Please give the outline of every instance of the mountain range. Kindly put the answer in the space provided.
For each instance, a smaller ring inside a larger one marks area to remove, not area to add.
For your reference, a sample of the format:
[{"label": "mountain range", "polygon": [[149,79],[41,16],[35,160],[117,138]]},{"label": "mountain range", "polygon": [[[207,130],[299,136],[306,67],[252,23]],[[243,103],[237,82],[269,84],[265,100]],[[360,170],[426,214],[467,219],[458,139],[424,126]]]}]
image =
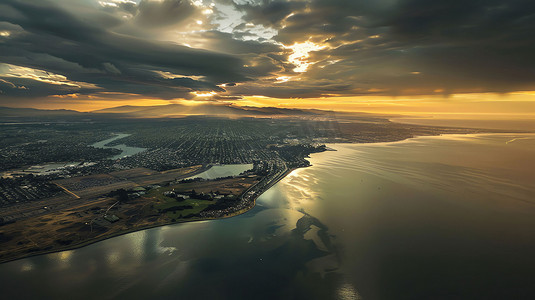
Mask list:
[{"label": "mountain range", "polygon": [[244,107],[227,104],[207,103],[196,105],[173,104],[154,106],[136,106],[128,105],[102,109],[89,112],[83,112],[62,109],[58,110],[49,110],[29,108],[20,108],[0,107],[0,118],[4,119],[17,118],[79,118],[88,119],[112,117],[117,118],[170,118],[192,116],[235,117],[308,117],[312,118],[319,117],[333,117],[335,113],[337,117],[378,118],[375,116],[362,113],[348,113],[311,109],[298,109],[267,107]]}]

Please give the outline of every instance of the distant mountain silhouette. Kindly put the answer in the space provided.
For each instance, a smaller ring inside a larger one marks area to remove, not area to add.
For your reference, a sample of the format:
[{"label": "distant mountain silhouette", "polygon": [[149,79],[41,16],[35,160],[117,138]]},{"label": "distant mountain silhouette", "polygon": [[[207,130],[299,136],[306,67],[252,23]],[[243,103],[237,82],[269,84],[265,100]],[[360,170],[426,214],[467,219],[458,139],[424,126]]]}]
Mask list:
[{"label": "distant mountain silhouette", "polygon": [[26,118],[28,120],[36,119],[57,120],[69,120],[115,118],[168,118],[192,116],[226,117],[230,118],[235,117],[284,117],[344,119],[372,120],[383,119],[379,116],[362,113],[339,112],[311,109],[299,109],[268,107],[242,107],[229,104],[209,103],[196,105],[173,104],[154,106],[137,106],[127,105],[97,110],[90,112],[80,112],[73,110],[48,110],[29,108],[18,108],[0,107],[0,118],[5,120]]},{"label": "distant mountain silhouette", "polygon": [[77,112],[79,111],[61,109],[57,110],[46,110],[30,108],[20,108],[0,107],[0,117],[44,117],[48,116],[52,117],[71,116],[76,115],[83,116],[87,113]]},{"label": "distant mountain silhouette", "polygon": [[132,106],[130,105],[104,109],[93,111],[93,113],[115,113],[124,114],[137,117],[167,117],[193,115],[220,116],[249,116],[253,117],[262,116],[305,116],[319,115],[318,111],[294,109],[277,108],[269,107],[264,108],[252,107],[241,107],[225,104],[216,104],[208,103],[206,104],[192,105],[174,104],[155,106]]}]

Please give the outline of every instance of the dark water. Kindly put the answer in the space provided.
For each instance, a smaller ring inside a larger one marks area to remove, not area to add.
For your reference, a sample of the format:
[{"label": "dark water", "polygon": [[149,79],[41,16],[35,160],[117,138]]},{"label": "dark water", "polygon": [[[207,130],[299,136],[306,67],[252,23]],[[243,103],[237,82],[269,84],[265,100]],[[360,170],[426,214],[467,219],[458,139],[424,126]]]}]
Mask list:
[{"label": "dark water", "polygon": [[0,265],[0,292],[4,299],[89,298],[156,299],[535,299],[535,135],[475,135],[419,138],[397,143],[358,145],[329,145],[339,151],[314,154],[311,159],[313,167],[297,170],[260,197],[257,207],[243,215],[229,219],[167,226],[130,234],[97,243],[81,249],[30,258]]}]

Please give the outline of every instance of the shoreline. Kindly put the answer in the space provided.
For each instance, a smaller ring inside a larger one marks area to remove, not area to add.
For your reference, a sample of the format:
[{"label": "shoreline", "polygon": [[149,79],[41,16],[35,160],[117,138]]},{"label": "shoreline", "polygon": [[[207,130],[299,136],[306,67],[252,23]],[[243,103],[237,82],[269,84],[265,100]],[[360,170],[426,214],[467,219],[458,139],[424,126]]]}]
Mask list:
[{"label": "shoreline", "polygon": [[[135,232],[146,230],[159,227],[192,222],[208,221],[224,219],[230,218],[244,214],[256,207],[256,199],[295,170],[301,168],[305,168],[310,166],[306,166],[304,167],[290,168],[270,182],[267,186],[263,188],[259,194],[251,200],[251,205],[248,207],[224,216],[216,217],[210,217],[177,221],[154,224],[125,230],[111,234],[107,236],[95,238],[72,246],[59,247],[54,249],[22,255],[21,256],[7,259],[0,259],[0,264],[7,263],[27,258],[66,251],[74,250],[109,239]],[[457,134],[423,135],[415,136],[396,141],[380,142],[376,142],[372,144],[383,144],[404,142],[423,137],[437,138],[449,136],[466,136],[489,135],[504,135],[508,134],[523,135],[535,135],[535,133],[525,132],[521,133],[515,132],[500,132],[496,133],[479,133]],[[371,144],[369,143],[345,143],[329,143],[329,145],[336,144]],[[207,170],[203,167],[195,172],[195,174],[199,174]],[[334,149],[330,148],[321,152],[337,151]]]},{"label": "shoreline", "polygon": [[[388,117],[387,120],[393,123],[406,125],[421,126],[427,126],[443,128],[456,128],[463,129],[486,130],[501,131],[499,132],[512,131],[530,133],[535,133],[535,120],[529,117],[518,119],[499,119],[501,118],[493,119],[452,119],[429,116],[423,116],[419,117],[415,116],[395,116],[393,117]],[[493,124],[489,126],[490,122]]]},{"label": "shoreline", "polygon": [[[287,170],[272,181],[259,193],[257,197],[253,198],[250,206],[230,214],[219,217],[209,217],[196,219],[182,220],[172,222],[172,221],[134,228],[121,231],[106,236],[94,238],[78,244],[70,246],[60,247],[54,249],[46,250],[29,254],[25,254],[18,257],[4,259],[0,259],[0,264],[4,264],[32,257],[74,250],[78,249],[109,239],[135,232],[166,226],[193,222],[210,221],[225,219],[235,217],[246,213],[256,207],[256,200],[265,192],[293,171],[299,168],[292,168]],[[199,174],[205,171],[204,169],[203,171],[198,173]]]}]

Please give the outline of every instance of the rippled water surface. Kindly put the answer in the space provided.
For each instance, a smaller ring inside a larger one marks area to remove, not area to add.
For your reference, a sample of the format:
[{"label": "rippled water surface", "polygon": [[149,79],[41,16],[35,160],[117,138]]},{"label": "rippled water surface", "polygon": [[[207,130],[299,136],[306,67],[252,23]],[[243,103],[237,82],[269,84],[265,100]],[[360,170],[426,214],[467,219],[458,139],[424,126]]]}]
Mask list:
[{"label": "rippled water surface", "polygon": [[83,298],[253,299],[534,299],[535,292],[535,135],[500,134],[424,137],[394,143],[328,145],[339,151],[312,154],[312,167],[296,170],[260,197],[255,208],[246,214],[229,219],[172,225],[138,232],[103,241],[80,249],[29,258],[0,265],[0,287],[6,299]]}]

